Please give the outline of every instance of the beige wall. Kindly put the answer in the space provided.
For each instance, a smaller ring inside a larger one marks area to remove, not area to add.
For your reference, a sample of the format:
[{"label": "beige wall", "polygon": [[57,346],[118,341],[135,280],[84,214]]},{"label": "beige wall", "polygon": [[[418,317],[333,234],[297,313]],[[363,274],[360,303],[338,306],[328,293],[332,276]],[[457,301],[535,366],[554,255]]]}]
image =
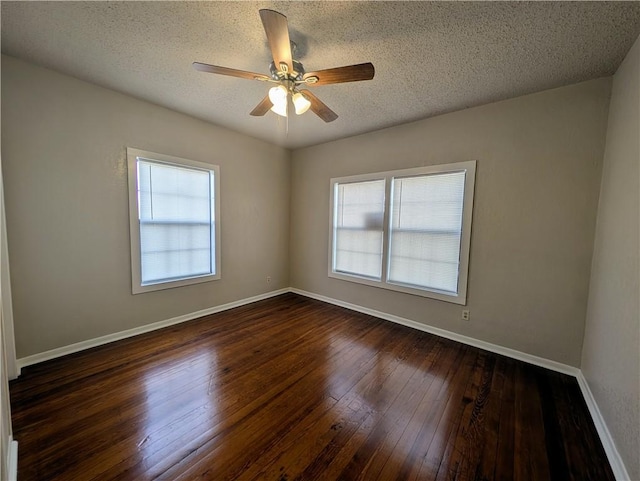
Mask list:
[{"label": "beige wall", "polygon": [[639,38],[614,77],[597,221],[589,298],[582,359],[582,370],[626,466],[631,479],[640,479],[640,302],[640,245],[639,241],[640,191],[640,42]]},{"label": "beige wall", "polygon": [[[8,57],[2,56],[2,152],[17,354],[18,358],[267,292],[289,286],[288,259],[290,153],[285,149],[199,121],[193,118]],[[220,165],[221,171],[221,208],[222,280],[143,294],[131,295],[131,279],[126,158],[127,146]],[[273,277],[268,285],[265,276]]]},{"label": "beige wall", "polygon": [[[433,326],[578,367],[580,362],[599,184],[611,80],[600,79],[445,115],[293,152],[292,164],[291,283],[294,287],[410,319]],[[334,177],[474,159],[478,160],[469,271],[468,298],[471,321],[461,321],[461,306],[334,279],[328,277],[329,179]]]}]

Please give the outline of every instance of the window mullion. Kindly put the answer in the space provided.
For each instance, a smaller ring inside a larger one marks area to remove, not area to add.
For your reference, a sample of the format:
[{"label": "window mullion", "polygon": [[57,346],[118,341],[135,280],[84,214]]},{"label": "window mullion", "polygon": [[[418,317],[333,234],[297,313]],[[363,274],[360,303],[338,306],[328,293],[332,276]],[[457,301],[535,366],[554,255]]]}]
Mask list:
[{"label": "window mullion", "polygon": [[389,261],[390,235],[391,228],[390,224],[391,220],[391,197],[393,193],[392,190],[392,177],[385,177],[385,198],[383,222],[383,238],[382,263],[381,282],[386,284],[387,280]]}]

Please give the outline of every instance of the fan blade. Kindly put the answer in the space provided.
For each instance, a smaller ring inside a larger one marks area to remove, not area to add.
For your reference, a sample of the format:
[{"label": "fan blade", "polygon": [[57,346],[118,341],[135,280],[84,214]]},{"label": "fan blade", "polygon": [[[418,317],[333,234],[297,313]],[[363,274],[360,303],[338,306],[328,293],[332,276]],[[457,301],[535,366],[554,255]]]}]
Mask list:
[{"label": "fan blade", "polygon": [[197,62],[193,62],[193,67],[197,70],[204,72],[212,73],[253,80],[268,81],[272,79],[266,75],[241,70],[206,64]]},{"label": "fan blade", "polygon": [[316,97],[313,93],[308,90],[304,89],[299,92],[311,103],[310,108],[313,112],[326,122],[331,122],[338,118],[338,115],[334,112],[325,104]]},{"label": "fan blade", "polygon": [[278,70],[282,70],[282,65],[285,64],[288,72],[293,72],[292,55],[287,21],[287,17],[278,12],[267,9],[261,9],[259,12],[264,27],[275,65]]},{"label": "fan blade", "polygon": [[[369,62],[355,65],[346,66],[306,73],[303,78],[307,85],[323,85],[348,82],[368,80],[374,78],[375,70],[373,64]],[[312,80],[317,77],[317,81]]]},{"label": "fan blade", "polygon": [[250,115],[255,116],[263,116],[270,110],[273,105],[269,98],[268,94],[251,112]]}]

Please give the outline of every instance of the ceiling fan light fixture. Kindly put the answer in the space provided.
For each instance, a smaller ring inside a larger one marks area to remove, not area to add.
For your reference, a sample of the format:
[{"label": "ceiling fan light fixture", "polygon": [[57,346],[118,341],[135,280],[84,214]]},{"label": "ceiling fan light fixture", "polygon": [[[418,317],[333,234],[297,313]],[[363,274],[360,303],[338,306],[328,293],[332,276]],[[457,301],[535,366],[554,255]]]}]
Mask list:
[{"label": "ceiling fan light fixture", "polygon": [[282,85],[278,85],[278,86],[271,88],[268,95],[270,100],[273,105],[270,110],[279,115],[287,118],[287,102],[288,92],[286,88]]},{"label": "ceiling fan light fixture", "polygon": [[283,117],[287,117],[287,108],[286,103],[282,104],[276,105],[275,104],[272,106],[270,110],[279,115]]},{"label": "ceiling fan light fixture", "polygon": [[269,98],[274,105],[285,104],[287,99],[288,92],[286,88],[282,85],[277,86],[273,87],[269,90]]},{"label": "ceiling fan light fixture", "polygon": [[295,109],[296,115],[300,115],[306,112],[309,108],[311,106],[311,102],[299,92],[293,94],[292,98]]}]

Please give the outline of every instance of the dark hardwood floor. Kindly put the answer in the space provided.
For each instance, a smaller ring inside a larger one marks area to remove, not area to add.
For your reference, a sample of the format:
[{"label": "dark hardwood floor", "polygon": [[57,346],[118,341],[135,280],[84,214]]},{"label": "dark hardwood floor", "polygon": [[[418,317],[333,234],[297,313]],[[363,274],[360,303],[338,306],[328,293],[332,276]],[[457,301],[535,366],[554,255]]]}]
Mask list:
[{"label": "dark hardwood floor", "polygon": [[291,294],[281,296],[22,369],[22,376],[11,384],[14,436],[19,442],[19,480],[289,480],[614,480],[612,473],[575,378],[563,375],[355,312]]}]

